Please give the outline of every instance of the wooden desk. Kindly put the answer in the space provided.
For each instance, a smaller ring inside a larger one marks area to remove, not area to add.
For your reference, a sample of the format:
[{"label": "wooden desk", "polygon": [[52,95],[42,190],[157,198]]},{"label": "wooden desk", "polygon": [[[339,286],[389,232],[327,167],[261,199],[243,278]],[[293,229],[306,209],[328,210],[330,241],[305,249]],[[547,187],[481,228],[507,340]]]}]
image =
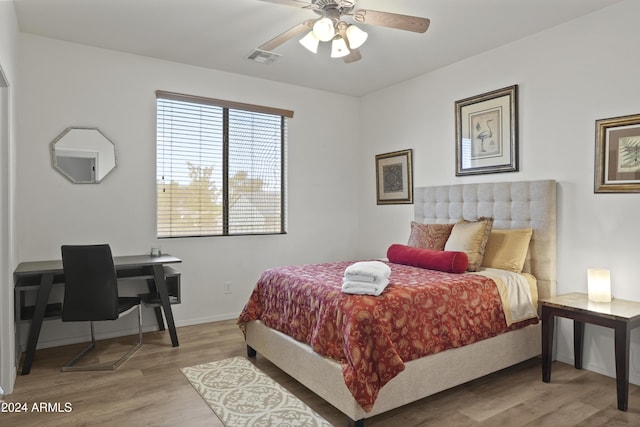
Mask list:
[{"label": "wooden desk", "polygon": [[597,303],[589,301],[586,294],[578,293],[572,293],[540,300],[542,323],[542,378],[544,382],[550,383],[554,326],[554,316],[574,319],[574,346],[575,368],[582,369],[584,330],[584,322],[611,328],[615,330],[615,355],[618,410],[627,411],[628,403],[630,340],[630,330],[640,326],[640,303],[631,301],[616,299],[609,303]]},{"label": "wooden desk", "polygon": [[[41,328],[43,319],[51,315],[50,311],[55,311],[55,305],[48,304],[52,286],[56,283],[64,283],[64,272],[61,260],[26,262],[20,263],[14,272],[14,281],[16,297],[16,321],[21,321],[20,293],[27,291],[38,291],[32,317],[22,371],[22,375],[28,374],[31,368],[35,351]],[[155,310],[159,328],[164,329],[161,310],[164,312],[173,347],[179,346],[165,276],[165,264],[180,263],[181,259],[168,255],[153,256],[147,255],[113,257],[118,279],[140,279],[149,278],[153,279],[159,302]],[[154,291],[149,284],[150,292]]]}]

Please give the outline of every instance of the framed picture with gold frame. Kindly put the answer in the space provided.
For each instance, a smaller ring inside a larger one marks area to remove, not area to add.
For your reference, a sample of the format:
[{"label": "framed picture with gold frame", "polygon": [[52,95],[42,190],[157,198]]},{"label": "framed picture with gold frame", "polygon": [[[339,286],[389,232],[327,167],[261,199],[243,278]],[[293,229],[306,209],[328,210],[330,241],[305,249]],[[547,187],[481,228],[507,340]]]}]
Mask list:
[{"label": "framed picture with gold frame", "polygon": [[413,204],[412,149],[399,151],[376,155],[376,175],[377,205],[392,204]]},{"label": "framed picture with gold frame", "polygon": [[455,102],[456,126],[456,176],[518,171],[518,110],[517,85],[514,85],[464,99]]},{"label": "framed picture with gold frame", "polygon": [[594,187],[594,193],[624,193],[628,192],[635,193],[640,192],[640,114],[596,120],[595,174]]}]

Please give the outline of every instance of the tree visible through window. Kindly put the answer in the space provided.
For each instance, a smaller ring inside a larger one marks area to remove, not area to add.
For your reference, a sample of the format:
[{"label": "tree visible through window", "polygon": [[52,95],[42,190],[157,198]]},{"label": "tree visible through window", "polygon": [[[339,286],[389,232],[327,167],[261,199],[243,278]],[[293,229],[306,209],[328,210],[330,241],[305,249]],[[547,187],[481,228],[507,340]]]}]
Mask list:
[{"label": "tree visible through window", "polygon": [[253,234],[280,234],[286,232],[285,209],[285,170],[286,118],[294,115],[290,111],[157,91],[157,237],[174,237]]}]

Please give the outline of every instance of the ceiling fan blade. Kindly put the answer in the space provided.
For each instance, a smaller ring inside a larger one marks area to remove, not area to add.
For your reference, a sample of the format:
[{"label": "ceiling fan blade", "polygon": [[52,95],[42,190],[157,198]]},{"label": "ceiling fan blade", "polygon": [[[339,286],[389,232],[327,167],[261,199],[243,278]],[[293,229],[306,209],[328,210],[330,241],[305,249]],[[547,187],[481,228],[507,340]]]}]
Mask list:
[{"label": "ceiling fan blade", "polygon": [[314,20],[308,20],[304,22],[293,27],[270,40],[258,47],[259,50],[271,51],[287,41],[305,32],[309,31],[312,27]]},{"label": "ceiling fan blade", "polygon": [[263,1],[279,4],[302,8],[315,9],[317,8],[317,6],[308,2],[296,0],[260,0]]},{"label": "ceiling fan blade", "polygon": [[343,58],[344,63],[352,63],[362,59],[362,56],[359,50],[360,49],[351,49],[349,54],[344,57]]},{"label": "ceiling fan blade", "polygon": [[355,11],[352,16],[353,20],[359,23],[381,26],[409,31],[423,33],[428,29],[430,23],[429,19],[425,18],[371,10],[360,9]]}]

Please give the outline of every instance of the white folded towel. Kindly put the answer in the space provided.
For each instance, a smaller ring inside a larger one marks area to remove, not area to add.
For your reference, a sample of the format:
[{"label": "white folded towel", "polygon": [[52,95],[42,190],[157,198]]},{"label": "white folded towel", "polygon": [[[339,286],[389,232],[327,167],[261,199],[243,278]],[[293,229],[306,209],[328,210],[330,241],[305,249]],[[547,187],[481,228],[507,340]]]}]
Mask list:
[{"label": "white folded towel", "polygon": [[355,274],[345,273],[344,278],[348,280],[355,281],[372,283],[377,281],[380,279],[384,279],[381,277],[379,278],[373,275]]},{"label": "white folded towel", "polygon": [[353,281],[349,280],[345,278],[342,284],[342,292],[351,294],[370,295],[379,296],[384,290],[389,283],[389,279],[381,279],[375,283],[371,282]]},{"label": "white folded towel", "polygon": [[389,278],[391,271],[390,267],[385,263],[378,261],[361,261],[353,263],[345,269],[342,287],[342,292],[353,294],[372,295],[379,296],[384,290],[389,283]]},{"label": "white folded towel", "polygon": [[390,267],[385,263],[378,261],[359,261],[352,264],[345,269],[344,278],[350,280],[354,281],[371,282],[376,283],[389,278],[391,271]]}]

